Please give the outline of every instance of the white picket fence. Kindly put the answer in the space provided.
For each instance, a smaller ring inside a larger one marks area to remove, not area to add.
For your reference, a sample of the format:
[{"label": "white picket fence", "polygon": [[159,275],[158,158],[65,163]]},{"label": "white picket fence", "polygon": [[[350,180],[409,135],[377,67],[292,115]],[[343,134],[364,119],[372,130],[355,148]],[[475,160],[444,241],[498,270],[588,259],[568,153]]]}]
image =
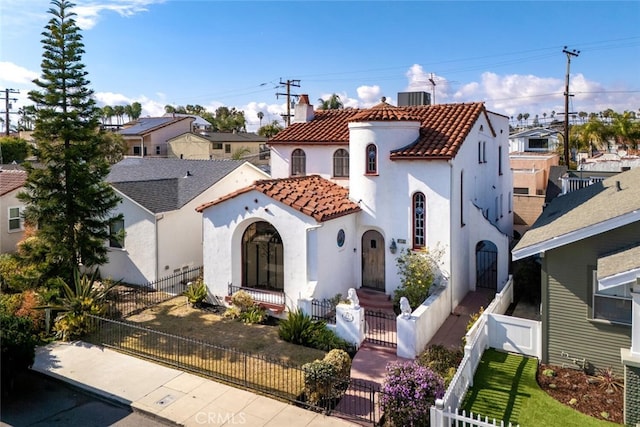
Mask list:
[{"label": "white picket fence", "polygon": [[[519,423],[515,426],[510,422],[505,424],[503,420],[496,420],[495,418],[491,420],[487,417],[482,417],[481,415],[470,412],[468,416],[465,411],[456,410],[452,412],[451,408],[437,412],[433,406],[431,409],[431,426],[434,427],[434,417],[442,417],[437,420],[435,425],[442,426],[451,426],[453,422],[461,422],[464,426],[485,427],[519,427]],[[453,425],[458,425],[457,423]]]},{"label": "white picket fence", "polygon": [[[516,322],[503,315],[513,300],[513,280],[510,276],[502,291],[498,293],[473,326],[466,334],[466,344],[464,350],[464,356],[442,399],[437,399],[435,405],[431,407],[431,427],[449,427],[454,420],[464,421],[468,427],[502,426],[506,425],[500,420],[494,420],[493,424],[466,416],[464,412],[460,415],[457,410],[451,412],[451,408],[459,408],[467,391],[473,384],[473,377],[485,350],[490,347],[512,351],[523,350],[524,344],[519,346],[515,343],[531,343],[531,348],[527,347],[527,351],[522,354],[536,355],[541,351],[539,346],[540,322],[524,320]],[[527,334],[533,338],[527,340],[523,338]],[[516,329],[512,333],[512,323]],[[496,330],[500,330],[500,334],[495,334]],[[513,339],[514,333],[518,339]]]}]

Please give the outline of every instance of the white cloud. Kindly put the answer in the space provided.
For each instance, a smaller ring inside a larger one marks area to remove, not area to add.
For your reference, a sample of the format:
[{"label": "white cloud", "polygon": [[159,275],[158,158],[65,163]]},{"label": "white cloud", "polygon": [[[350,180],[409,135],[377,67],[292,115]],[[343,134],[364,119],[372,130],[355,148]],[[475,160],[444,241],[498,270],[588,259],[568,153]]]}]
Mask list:
[{"label": "white cloud", "polygon": [[33,86],[32,81],[33,80],[39,77],[38,72],[32,71],[11,62],[6,62],[0,61],[0,80],[6,84],[10,85],[12,84]]},{"label": "white cloud", "polygon": [[376,85],[370,86],[365,85],[357,87],[357,93],[359,98],[366,107],[369,107],[376,104],[380,102],[381,96],[381,90],[380,86]]},{"label": "white cloud", "polygon": [[77,15],[76,22],[81,29],[91,29],[98,23],[100,16],[106,12],[114,12],[118,14],[122,17],[130,17],[136,14],[149,11],[147,6],[164,2],[164,0],[122,0],[112,1],[104,0],[98,3],[76,0],[76,6],[73,10]]}]

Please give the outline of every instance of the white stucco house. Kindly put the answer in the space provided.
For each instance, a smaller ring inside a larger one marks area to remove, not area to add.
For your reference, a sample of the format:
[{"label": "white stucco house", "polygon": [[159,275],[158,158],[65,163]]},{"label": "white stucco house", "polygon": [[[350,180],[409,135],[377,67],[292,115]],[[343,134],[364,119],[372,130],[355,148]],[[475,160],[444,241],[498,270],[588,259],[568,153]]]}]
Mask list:
[{"label": "white stucco house", "polygon": [[512,235],[512,176],[509,166],[508,117],[487,111],[482,103],[396,107],[383,101],[372,108],[315,111],[304,94],[296,107],[293,123],[270,140],[272,179],[260,181],[224,197],[201,205],[196,209],[203,214],[204,279],[212,294],[224,296],[241,286],[266,295],[280,295],[283,304],[293,308],[299,298],[326,298],[361,287],[391,295],[400,284],[395,261],[403,249],[438,248],[443,250],[441,265],[451,307],[455,307],[469,291],[483,286],[499,291],[508,279],[509,245]]},{"label": "white stucco house", "polygon": [[106,243],[109,247],[108,263],[100,267],[101,276],[133,284],[145,284],[177,272],[202,265],[202,220],[195,208],[201,204],[247,186],[258,179],[269,178],[266,174],[248,162],[228,160],[187,160],[144,157],[146,158],[126,158],[113,166],[106,180],[112,185],[121,200],[118,206],[111,214],[114,218],[122,213],[122,219],[111,223],[112,238]]}]

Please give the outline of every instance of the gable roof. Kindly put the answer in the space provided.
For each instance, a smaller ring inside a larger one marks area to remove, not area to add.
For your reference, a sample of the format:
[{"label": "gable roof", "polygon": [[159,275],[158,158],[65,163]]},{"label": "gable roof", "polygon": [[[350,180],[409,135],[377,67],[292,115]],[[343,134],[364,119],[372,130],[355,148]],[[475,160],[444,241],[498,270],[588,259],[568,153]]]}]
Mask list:
[{"label": "gable roof", "polygon": [[391,160],[404,159],[449,159],[455,156],[477,120],[482,114],[486,117],[491,132],[496,135],[483,103],[451,104],[443,104],[423,106],[407,106],[397,107],[383,102],[369,109],[317,110],[313,119],[309,122],[292,124],[269,140],[270,144],[318,145],[327,144],[349,144],[349,122],[378,121],[420,121],[420,133],[418,139],[405,147],[390,152]]},{"label": "gable roof", "polygon": [[533,225],[524,235],[512,252],[513,260],[524,258],[551,249],[566,245],[600,233],[608,231],[640,220],[640,167],[619,174],[584,188],[553,199]]},{"label": "gable roof", "polygon": [[181,113],[166,113],[161,117],[190,117],[194,119],[193,123],[192,124],[197,127],[201,128],[205,128],[213,126],[210,122],[198,115]]},{"label": "gable roof", "polygon": [[118,133],[124,136],[143,136],[164,127],[183,121],[187,121],[191,122],[195,119],[189,115],[185,117],[152,117],[140,118],[136,120],[133,125],[119,130]]},{"label": "gable roof", "polygon": [[251,185],[213,201],[199,206],[196,209],[199,213],[210,207],[231,199],[250,191],[258,191],[277,201],[316,219],[318,223],[360,211],[361,209],[358,204],[351,201],[348,197],[348,189],[325,179],[317,175],[309,175],[311,176],[295,177],[280,179],[260,180]]},{"label": "gable roof", "polygon": [[597,277],[599,290],[628,283],[633,282],[640,277],[640,241],[637,245],[600,257],[597,262]]},{"label": "gable roof", "polygon": [[268,139],[255,133],[243,132],[207,132],[203,133],[197,132],[186,132],[170,139],[167,141],[173,141],[181,138],[188,134],[213,142],[220,143],[224,142],[233,143],[266,143]]},{"label": "gable roof", "polygon": [[133,158],[127,158],[112,166],[106,181],[110,183],[120,191],[153,213],[159,213],[179,209],[238,167],[245,163],[244,161],[228,160],[193,160],[158,158]]},{"label": "gable roof", "polygon": [[25,182],[27,177],[27,173],[25,170],[17,169],[0,169],[0,196],[3,196],[23,186]]}]

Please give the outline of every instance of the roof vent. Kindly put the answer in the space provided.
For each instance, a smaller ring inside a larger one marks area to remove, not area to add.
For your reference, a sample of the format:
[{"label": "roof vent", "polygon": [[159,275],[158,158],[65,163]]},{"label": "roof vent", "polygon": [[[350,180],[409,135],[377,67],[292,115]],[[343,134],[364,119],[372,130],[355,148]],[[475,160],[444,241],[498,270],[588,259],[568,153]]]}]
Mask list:
[{"label": "roof vent", "polygon": [[617,191],[621,191],[622,189],[620,181],[616,181],[616,189]]},{"label": "roof vent", "polygon": [[191,172],[189,171],[187,171],[184,177],[185,178],[192,176]]}]

